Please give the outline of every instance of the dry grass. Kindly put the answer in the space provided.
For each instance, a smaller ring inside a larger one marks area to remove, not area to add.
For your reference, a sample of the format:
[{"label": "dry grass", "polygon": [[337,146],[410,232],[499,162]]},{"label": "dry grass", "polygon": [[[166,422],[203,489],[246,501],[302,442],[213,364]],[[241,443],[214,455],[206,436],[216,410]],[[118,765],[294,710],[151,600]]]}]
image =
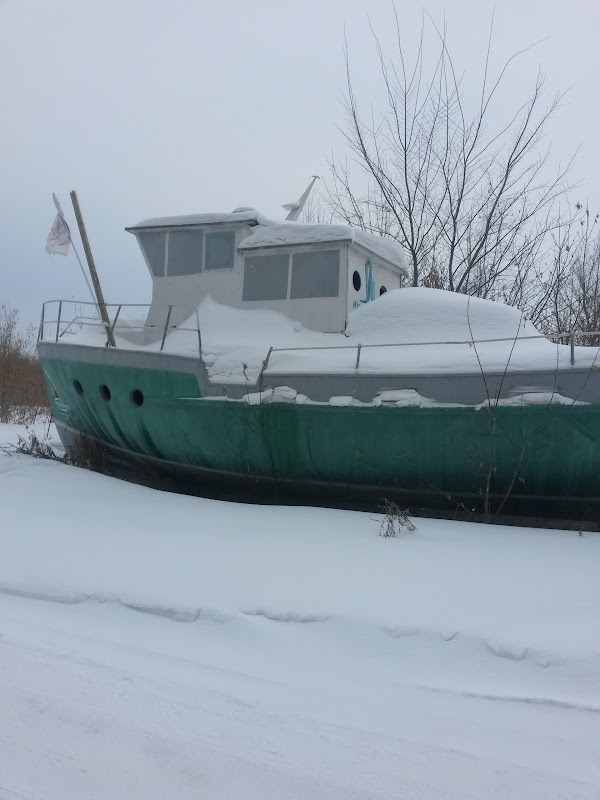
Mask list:
[{"label": "dry grass", "polygon": [[395,537],[403,532],[413,533],[416,529],[409,516],[409,509],[402,508],[396,503],[384,498],[382,508],[384,515],[380,528],[380,536],[386,538]]},{"label": "dry grass", "polygon": [[25,430],[23,435],[19,435],[16,442],[0,446],[0,451],[10,456],[21,454],[47,460],[51,460],[101,473],[105,473],[105,452],[102,446],[90,438],[82,434],[71,447],[56,449],[50,444],[47,431],[45,436],[41,438],[25,424]]},{"label": "dry grass", "polygon": [[49,415],[49,406],[41,369],[34,350],[35,334],[33,326],[21,327],[17,310],[5,305],[0,305],[0,423],[14,422],[21,424],[29,424]]}]

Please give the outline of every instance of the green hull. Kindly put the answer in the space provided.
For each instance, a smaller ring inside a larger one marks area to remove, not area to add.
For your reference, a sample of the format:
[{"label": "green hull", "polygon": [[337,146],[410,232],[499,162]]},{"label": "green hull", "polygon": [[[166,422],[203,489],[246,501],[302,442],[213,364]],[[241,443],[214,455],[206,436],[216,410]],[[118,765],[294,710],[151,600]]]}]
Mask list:
[{"label": "green hull", "polygon": [[[108,355],[101,364],[47,357],[40,353],[54,417],[63,436],[83,433],[137,462],[163,466],[166,471],[180,467],[187,471],[300,486],[365,489],[381,496],[394,490],[405,497],[421,498],[422,492],[438,500],[467,502],[480,506],[487,495],[501,502],[503,497],[576,498],[592,502],[600,492],[600,405],[505,407],[491,411],[466,408],[408,408],[277,403],[249,406],[240,401],[201,397],[197,378],[192,372],[111,365]],[[133,388],[143,392],[143,405],[137,407],[130,398]],[[110,388],[111,400],[103,399],[98,387],[103,383]],[[77,392],[73,381],[78,381],[84,393]]]}]

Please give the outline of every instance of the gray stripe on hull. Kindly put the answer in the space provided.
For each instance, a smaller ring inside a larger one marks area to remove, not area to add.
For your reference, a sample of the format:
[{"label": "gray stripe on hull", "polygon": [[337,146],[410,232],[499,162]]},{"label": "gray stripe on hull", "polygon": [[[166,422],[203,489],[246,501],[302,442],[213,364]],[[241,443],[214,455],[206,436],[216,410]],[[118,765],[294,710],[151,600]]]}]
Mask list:
[{"label": "gray stripe on hull", "polygon": [[333,396],[351,396],[363,402],[370,402],[383,390],[413,389],[422,395],[439,402],[475,405],[488,399],[505,398],[528,391],[554,392],[572,399],[592,403],[600,402],[600,368],[580,368],[574,367],[553,371],[511,371],[481,374],[471,373],[441,375],[405,374],[307,374],[265,373],[260,388],[258,383],[219,383],[210,381],[203,361],[199,358],[165,353],[50,342],[39,342],[38,349],[40,356],[50,359],[87,362],[93,364],[195,374],[202,397],[225,396],[238,400],[246,393],[283,385],[289,386],[315,401],[326,402]]},{"label": "gray stripe on hull", "polygon": [[192,374],[196,376],[202,397],[218,393],[209,382],[204,364],[199,358],[156,352],[72,344],[48,342],[43,341],[38,344],[38,352],[41,357],[60,361],[81,362],[98,365],[153,370],[167,372]]}]

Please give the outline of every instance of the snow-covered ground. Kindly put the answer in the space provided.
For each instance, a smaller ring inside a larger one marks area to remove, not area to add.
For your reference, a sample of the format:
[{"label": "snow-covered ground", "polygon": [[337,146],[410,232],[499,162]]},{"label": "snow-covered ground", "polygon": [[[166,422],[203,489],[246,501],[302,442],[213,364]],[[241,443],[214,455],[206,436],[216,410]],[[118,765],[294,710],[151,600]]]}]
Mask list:
[{"label": "snow-covered ground", "polygon": [[[0,797],[4,800],[239,798],[261,799],[518,798],[599,798],[600,789],[600,534],[531,530],[416,519],[417,531],[392,540],[378,536],[380,519],[370,514],[335,510],[236,504],[159,492],[56,463],[0,453]],[[0,443],[15,440],[20,428],[0,425]]]}]

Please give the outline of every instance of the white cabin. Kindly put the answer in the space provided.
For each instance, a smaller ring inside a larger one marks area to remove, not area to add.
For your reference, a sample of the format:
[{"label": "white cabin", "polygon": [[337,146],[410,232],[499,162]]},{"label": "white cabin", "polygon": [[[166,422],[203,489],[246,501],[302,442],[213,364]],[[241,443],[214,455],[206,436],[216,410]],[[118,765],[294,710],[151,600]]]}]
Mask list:
[{"label": "white cabin", "polygon": [[[163,325],[166,306],[181,304],[196,306],[208,295],[220,303],[241,309],[266,308],[278,311],[312,329],[325,332],[344,332],[349,312],[389,290],[400,288],[408,275],[403,248],[392,239],[384,239],[349,226],[270,221],[253,209],[240,208],[229,214],[205,214],[148,219],[126,229],[136,236],[153,280],[152,307],[147,320],[148,325]],[[170,323],[178,325],[186,315],[179,310]]]}]

